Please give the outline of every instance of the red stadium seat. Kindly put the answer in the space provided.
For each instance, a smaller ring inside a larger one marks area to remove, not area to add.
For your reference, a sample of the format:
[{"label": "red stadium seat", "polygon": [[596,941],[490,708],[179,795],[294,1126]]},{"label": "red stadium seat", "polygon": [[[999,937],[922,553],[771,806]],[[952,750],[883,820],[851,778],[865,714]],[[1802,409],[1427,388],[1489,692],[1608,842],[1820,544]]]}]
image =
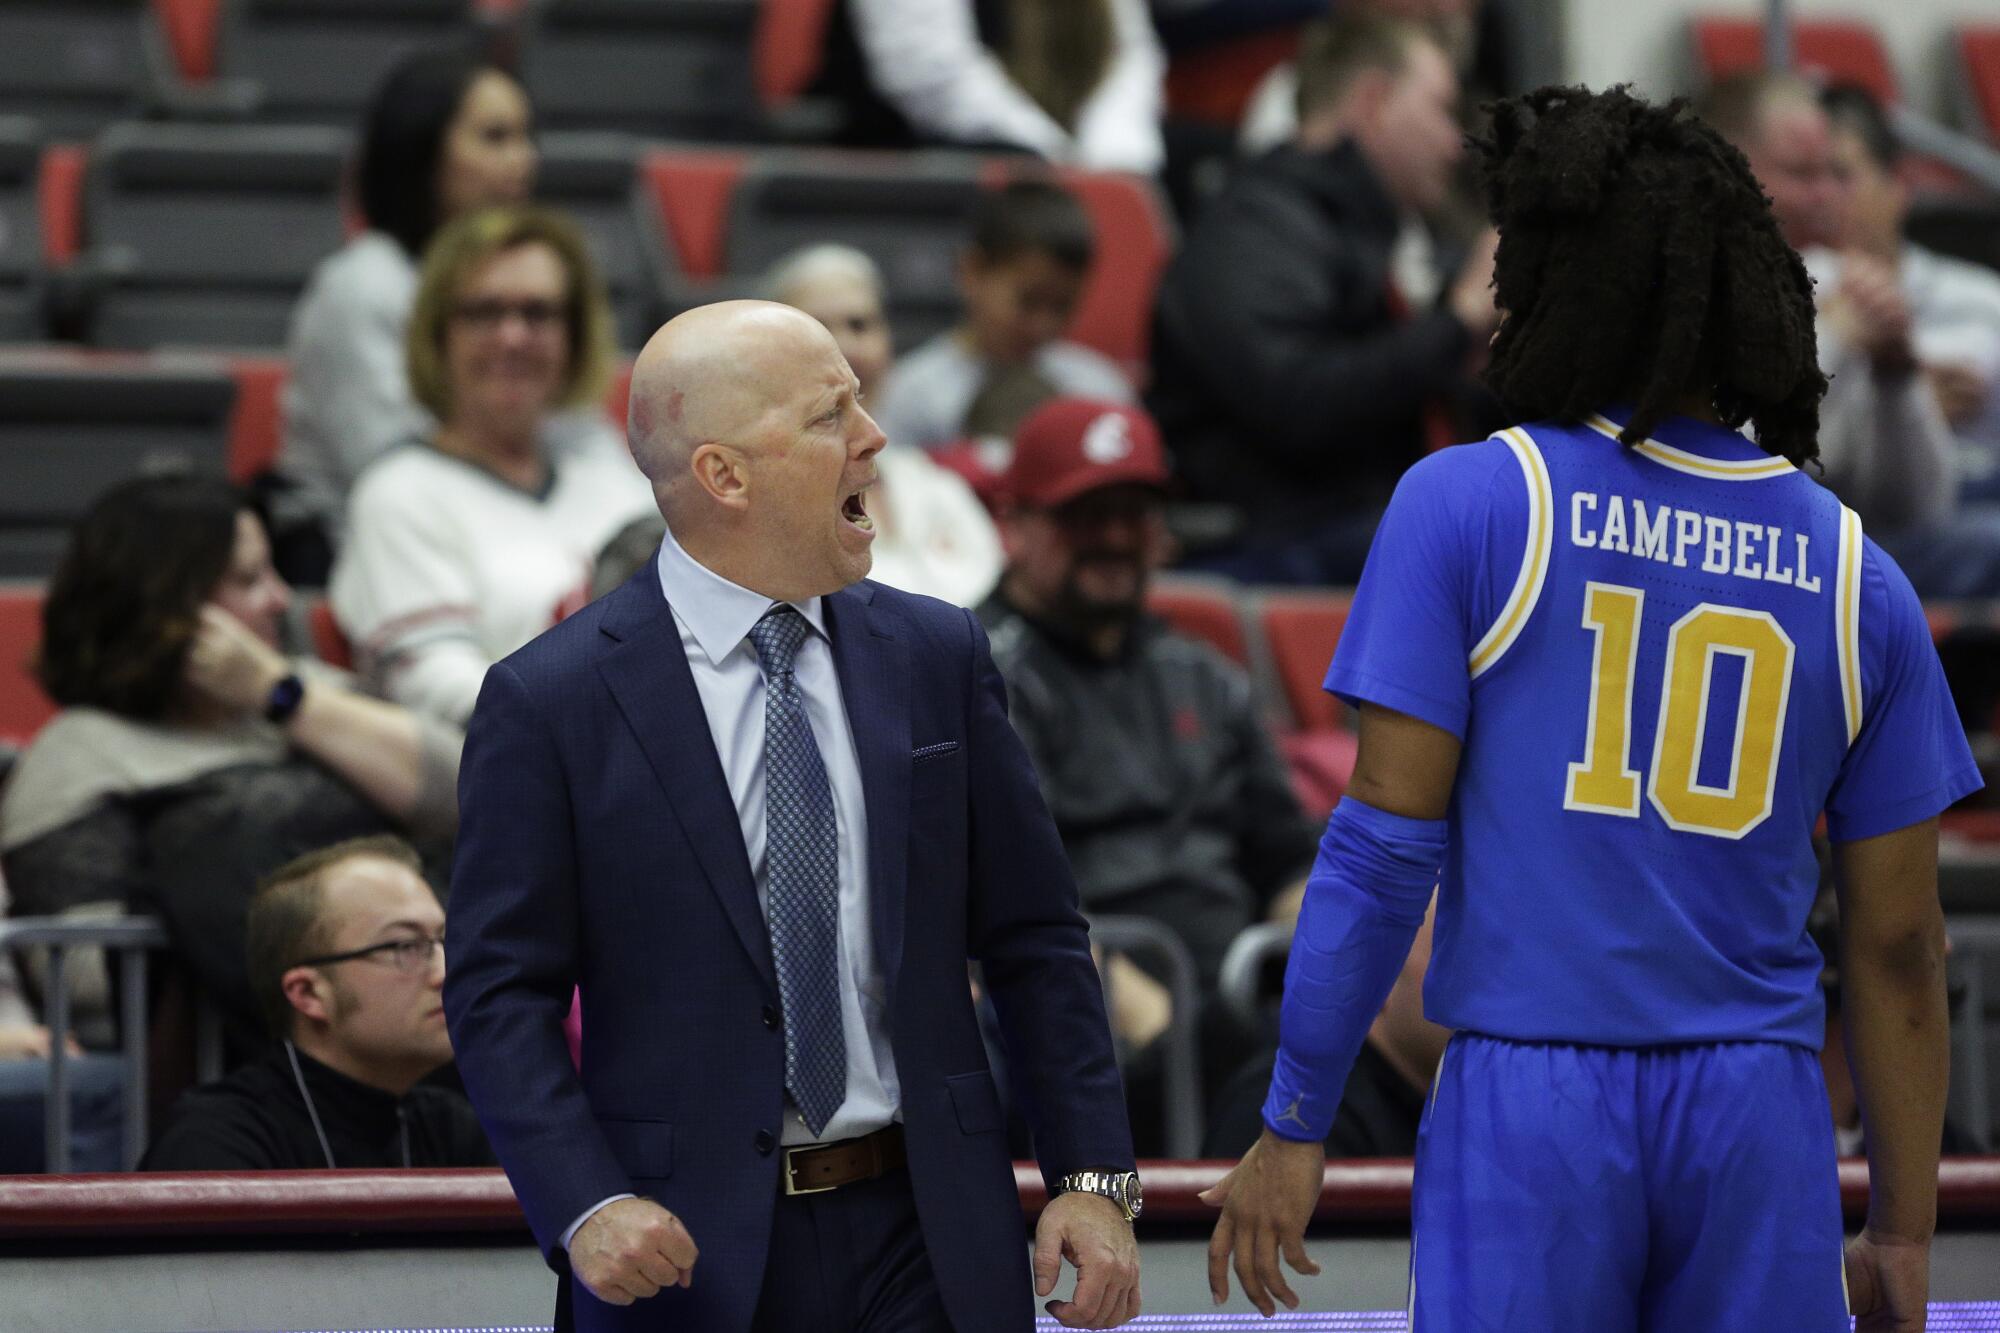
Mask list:
[{"label": "red stadium seat", "polygon": [[642,167],[654,191],[683,272],[694,279],[710,279],[723,272],[729,200],[746,163],[743,152],[677,147],[648,153]]},{"label": "red stadium seat", "polygon": [[289,364],[280,356],[247,356],[231,359],[230,370],[238,388],[231,415],[228,450],[229,476],[241,484],[270,469],[279,450],[281,421],[280,402]]},{"label": "red stadium seat", "polygon": [[[1886,105],[1901,100],[1895,72],[1879,35],[1870,25],[1852,19],[1795,20],[1793,36],[1797,66],[1805,73],[1832,82],[1857,83]],[[1691,19],[1691,30],[1699,72],[1709,81],[1734,73],[1761,68],[1764,62],[1764,26],[1759,20],[1707,16]]]},{"label": "red stadium seat", "polygon": [[333,666],[348,670],[355,666],[350,642],[334,616],[330,603],[324,596],[315,596],[308,602],[307,621],[315,654],[323,661]]},{"label": "red stadium seat", "polygon": [[633,364],[630,360],[621,360],[614,370],[603,401],[604,410],[608,418],[622,431],[627,417]]},{"label": "red stadium seat", "polygon": [[1957,30],[1955,43],[1968,104],[1968,110],[1977,115],[1977,128],[1991,141],[2000,144],[2000,26],[1981,26],[1967,25]]},{"label": "red stadium seat", "polygon": [[1322,688],[1329,663],[1352,605],[1349,593],[1329,592],[1269,593],[1260,600],[1259,619],[1279,686],[1297,728],[1304,733],[1337,729],[1345,708]]},{"label": "red stadium seat", "polygon": [[31,664],[40,639],[43,591],[40,585],[0,584],[0,739],[25,744],[57,710],[34,678]]},{"label": "red stadium seat", "polygon": [[766,108],[780,107],[802,94],[818,75],[822,62],[826,32],[836,0],[762,0],[753,50],[754,71],[759,99]]},{"label": "red stadium seat", "polygon": [[82,199],[87,151],[80,145],[53,145],[44,150],[38,184],[38,203],[45,261],[54,266],[69,264],[82,246]]},{"label": "red stadium seat", "polygon": [[166,36],[168,48],[181,77],[192,82],[205,82],[214,74],[216,40],[220,20],[221,0],[153,0],[153,5]]},{"label": "red stadium seat", "polygon": [[1183,634],[1204,641],[1241,666],[1250,666],[1249,643],[1231,584],[1217,580],[1177,577],[1154,582],[1148,597],[1148,609]]},{"label": "red stadium seat", "polygon": [[1151,182],[1123,174],[1065,171],[1057,174],[1062,183],[1076,194],[1089,213],[1096,236],[1096,259],[1067,336],[1099,351],[1136,373],[1142,373],[1148,359],[1148,342],[1157,282],[1176,242],[1165,202]]},{"label": "red stadium seat", "polygon": [[1175,54],[1168,68],[1165,91],[1169,116],[1205,122],[1233,129],[1240,124],[1249,101],[1271,69],[1295,56],[1300,42],[1300,28],[1294,27],[1259,32]]}]

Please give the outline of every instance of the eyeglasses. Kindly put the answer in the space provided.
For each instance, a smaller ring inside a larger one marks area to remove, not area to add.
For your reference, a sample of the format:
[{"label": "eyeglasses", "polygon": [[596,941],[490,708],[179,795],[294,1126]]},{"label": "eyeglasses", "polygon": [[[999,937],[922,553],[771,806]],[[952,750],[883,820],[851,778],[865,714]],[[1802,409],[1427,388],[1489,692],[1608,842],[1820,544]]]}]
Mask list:
[{"label": "eyeglasses", "polygon": [[390,963],[400,971],[411,974],[426,973],[443,944],[442,937],[422,936],[393,940],[338,954],[322,956],[300,960],[297,966],[322,966],[388,954]]},{"label": "eyeglasses", "polygon": [[549,331],[568,316],[565,303],[543,300],[509,301],[495,298],[464,301],[452,307],[452,318],[480,331],[489,331],[499,328],[511,317],[518,316],[531,332]]}]

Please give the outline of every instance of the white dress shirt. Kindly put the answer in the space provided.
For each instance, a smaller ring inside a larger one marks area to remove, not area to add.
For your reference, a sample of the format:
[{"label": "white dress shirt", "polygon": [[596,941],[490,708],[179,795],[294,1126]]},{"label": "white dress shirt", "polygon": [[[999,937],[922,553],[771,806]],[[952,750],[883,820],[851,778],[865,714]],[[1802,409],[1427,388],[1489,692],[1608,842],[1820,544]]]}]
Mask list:
[{"label": "white dress shirt", "polygon": [[[839,996],[847,1062],[846,1097],[817,1140],[787,1097],[781,1141],[786,1146],[836,1141],[867,1134],[901,1119],[900,1094],[890,1042],[885,989],[871,930],[865,797],[854,739],[826,631],[821,598],[792,603],[812,628],[796,652],[795,673],[831,788],[837,831]],[[761,664],[747,633],[776,602],[720,577],[687,555],[669,530],[656,564],[738,816],[761,910],[767,909],[769,880],[766,850],[765,687]],[[586,1210],[562,1236],[565,1248],[584,1221],[607,1204],[630,1195],[616,1195]]]}]

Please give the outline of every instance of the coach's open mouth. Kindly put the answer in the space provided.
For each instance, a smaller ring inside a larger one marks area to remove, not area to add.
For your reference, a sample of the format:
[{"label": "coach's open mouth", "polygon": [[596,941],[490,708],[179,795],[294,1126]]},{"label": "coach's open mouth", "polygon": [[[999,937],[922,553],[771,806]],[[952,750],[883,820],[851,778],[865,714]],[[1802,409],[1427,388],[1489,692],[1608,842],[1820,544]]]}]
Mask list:
[{"label": "coach's open mouth", "polygon": [[874,530],[874,521],[866,511],[865,496],[869,487],[865,486],[845,496],[841,508],[842,517],[850,524],[861,531],[872,534]]}]

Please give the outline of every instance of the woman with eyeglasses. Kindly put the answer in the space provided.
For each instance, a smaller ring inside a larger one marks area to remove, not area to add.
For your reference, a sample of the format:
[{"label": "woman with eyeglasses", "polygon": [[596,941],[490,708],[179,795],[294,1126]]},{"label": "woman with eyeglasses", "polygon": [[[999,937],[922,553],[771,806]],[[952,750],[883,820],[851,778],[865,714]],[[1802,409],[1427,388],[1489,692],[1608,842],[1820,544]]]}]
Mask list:
[{"label": "woman with eyeglasses", "polygon": [[428,414],[413,396],[404,368],[403,337],[417,289],[419,264],[431,240],[450,220],[481,208],[525,202],[532,192],[539,162],[531,103],[516,77],[474,50],[445,49],[415,52],[387,73],[365,113],[353,172],[354,201],[367,227],[319,264],[294,314],[286,348],[289,374],[282,400],[282,439],[273,486],[280,566],[290,577],[316,586],[323,583],[340,536],[347,493],[366,464],[409,434],[429,427]]},{"label": "woman with eyeglasses", "polygon": [[[244,973],[243,913],[258,880],[303,851],[350,837],[392,831],[411,835],[442,865],[455,827],[460,729],[361,693],[350,676],[284,647],[291,590],[272,567],[266,530],[247,495],[220,478],[187,475],[135,479],[105,493],[78,524],[44,601],[38,678],[62,711],[41,730],[0,793],[0,858],[17,915],[116,916],[129,910],[162,915],[177,957],[247,1045],[257,1044],[258,1026]],[[108,989],[100,962],[75,969],[79,1037],[88,1045],[110,1041]]]},{"label": "woman with eyeglasses", "polygon": [[606,293],[575,225],[553,211],[526,207],[489,210],[463,218],[442,231],[427,255],[405,345],[412,392],[437,423],[369,465],[350,495],[348,534],[329,587],[335,615],[356,647],[360,666],[386,697],[459,726],[469,716],[487,667],[588,601],[595,554],[632,519],[657,512],[653,494],[618,433],[606,422],[588,445],[555,439],[551,427],[562,410],[598,402],[609,371],[612,337]]}]

